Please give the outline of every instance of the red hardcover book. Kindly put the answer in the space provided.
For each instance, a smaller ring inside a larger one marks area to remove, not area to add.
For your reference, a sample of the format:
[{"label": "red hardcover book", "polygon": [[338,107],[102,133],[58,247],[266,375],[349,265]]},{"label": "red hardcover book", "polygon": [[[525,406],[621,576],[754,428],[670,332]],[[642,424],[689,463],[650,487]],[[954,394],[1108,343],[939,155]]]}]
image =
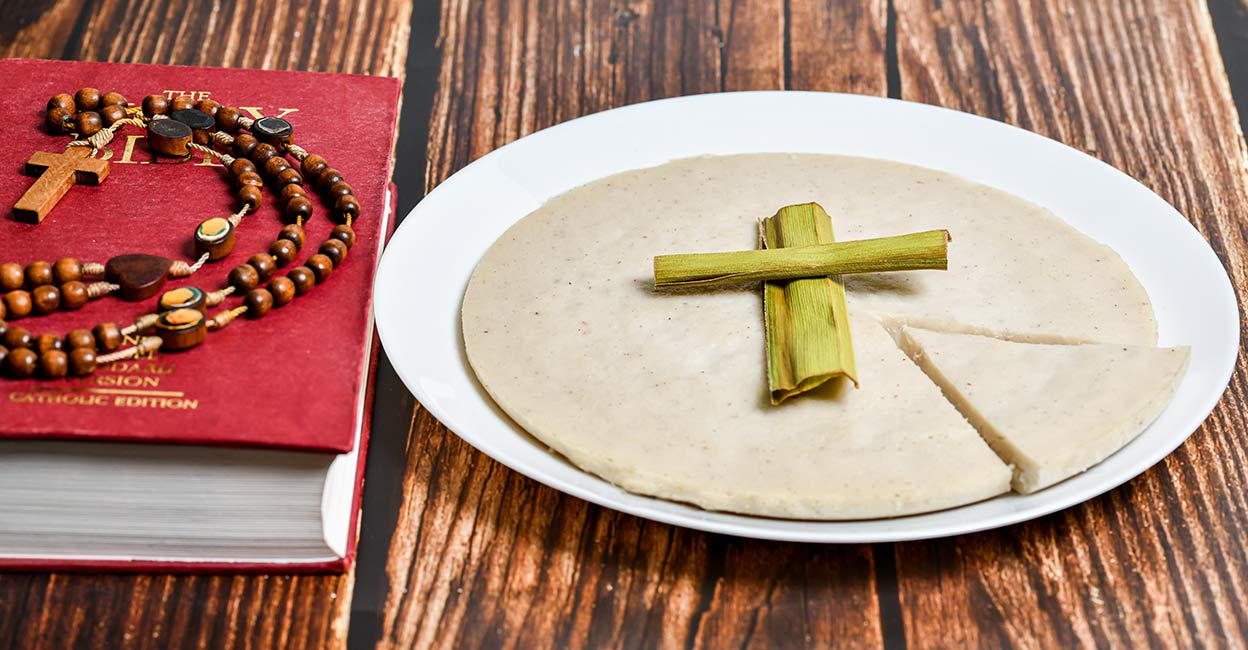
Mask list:
[{"label": "red hardcover book", "polygon": [[[213,99],[253,117],[278,116],[292,123],[295,143],[325,158],[353,188],[362,210],[353,225],[358,239],[346,260],[324,284],[258,320],[240,318],[193,349],[114,363],[84,378],[51,381],[0,379],[0,566],[129,570],[251,570],[318,571],[343,569],[353,558],[373,368],[371,281],[392,219],[390,181],[400,88],[399,79],[355,75],[2,59],[0,73],[13,100],[0,104],[6,146],[0,152],[0,262],[54,261],[66,257],[101,263],[120,254],[143,253],[194,262],[193,231],[205,218],[233,214],[239,204],[224,168],[197,153],[186,163],[152,157],[141,128],[123,128],[108,147],[109,177],[98,186],[74,185],[38,226],[18,221],[11,208],[36,180],[23,173],[26,160],[35,152],[62,152],[70,137],[51,134],[43,124],[46,98],[86,86],[121,93],[136,106],[148,93]],[[167,286],[221,290],[231,269],[269,247],[284,223],[271,186],[265,185],[263,206],[241,221],[233,254]],[[105,322],[127,325],[155,308],[155,299],[131,303],[109,295],[78,310],[10,321],[7,326],[59,334]],[[313,253],[335,225],[325,204],[311,192],[315,209],[297,265]],[[242,304],[235,295],[217,310]]]}]

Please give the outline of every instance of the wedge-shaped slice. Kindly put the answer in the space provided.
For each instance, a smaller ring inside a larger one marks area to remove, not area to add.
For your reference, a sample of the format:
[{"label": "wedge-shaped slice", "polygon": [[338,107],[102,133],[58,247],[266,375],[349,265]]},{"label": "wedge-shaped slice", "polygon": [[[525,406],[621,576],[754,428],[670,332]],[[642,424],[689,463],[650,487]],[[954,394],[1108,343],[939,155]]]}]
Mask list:
[{"label": "wedge-shaped slice", "polygon": [[902,347],[924,370],[1002,458],[1014,466],[1013,489],[1026,494],[1058,483],[1100,462],[1138,435],[1164,409],[1188,365],[1189,348],[1158,348],[1107,344],[1059,345],[1017,343],[976,335],[942,333],[907,327],[900,332]]}]

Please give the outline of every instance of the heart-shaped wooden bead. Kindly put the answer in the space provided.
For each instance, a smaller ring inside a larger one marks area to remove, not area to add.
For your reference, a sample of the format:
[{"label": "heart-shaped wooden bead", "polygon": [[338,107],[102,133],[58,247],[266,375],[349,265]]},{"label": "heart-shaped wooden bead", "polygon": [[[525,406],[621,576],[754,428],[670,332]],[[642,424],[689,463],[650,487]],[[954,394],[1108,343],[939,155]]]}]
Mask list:
[{"label": "heart-shaped wooden bead", "polygon": [[145,300],[159,293],[166,282],[173,261],[165,257],[143,254],[128,254],[111,258],[105,265],[105,277],[109,282],[119,285],[121,298],[128,301],[138,301]]}]

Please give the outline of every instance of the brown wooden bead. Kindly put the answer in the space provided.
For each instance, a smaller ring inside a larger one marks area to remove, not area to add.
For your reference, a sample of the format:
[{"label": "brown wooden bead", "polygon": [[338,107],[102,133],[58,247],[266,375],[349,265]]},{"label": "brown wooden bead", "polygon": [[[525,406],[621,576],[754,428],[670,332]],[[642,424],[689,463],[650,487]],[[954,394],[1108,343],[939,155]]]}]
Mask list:
[{"label": "brown wooden bead", "polygon": [[209,261],[219,260],[228,256],[232,251],[236,242],[235,226],[229,220],[221,217],[213,217],[202,222],[196,229],[194,236],[196,254],[201,256],[207,252]]},{"label": "brown wooden bead", "polygon": [[338,197],[331,212],[334,220],[344,223],[358,219],[360,210],[360,205],[353,195]]},{"label": "brown wooden bead", "polygon": [[10,262],[8,263],[0,264],[0,291],[6,292],[22,288],[25,282],[24,268],[19,264]]},{"label": "brown wooden bead", "polygon": [[[0,342],[2,342],[4,336],[8,330],[8,324],[4,320],[0,319]],[[4,303],[0,300],[0,304]]]},{"label": "brown wooden bead", "polygon": [[8,353],[8,349],[0,345],[0,372],[3,372],[4,364],[5,359]]},{"label": "brown wooden bead", "polygon": [[234,179],[235,185],[240,188],[247,185],[254,186],[258,188],[262,188],[264,183],[263,180],[257,172],[253,171],[245,171],[235,176]]},{"label": "brown wooden bead", "polygon": [[203,146],[209,146],[212,142],[212,133],[216,124],[213,116],[193,108],[188,107],[171,110],[169,117],[190,127],[192,131],[193,142]]},{"label": "brown wooden bead", "polygon": [[145,97],[142,102],[142,109],[145,116],[151,118],[157,115],[163,115],[167,113],[169,109],[169,100],[163,95],[157,94],[153,94]]},{"label": "brown wooden bead", "polygon": [[290,185],[302,185],[303,179],[299,172],[293,168],[288,168],[273,176],[275,186],[281,188]]},{"label": "brown wooden bead", "polygon": [[297,222],[301,219],[305,222],[310,219],[313,213],[313,203],[305,196],[295,196],[286,203],[284,210],[284,215],[287,221],[293,223]]},{"label": "brown wooden bead", "polygon": [[319,191],[324,192],[334,185],[344,180],[341,174],[335,169],[330,168],[326,170],[319,175],[316,180],[316,186]]},{"label": "brown wooden bead", "polygon": [[265,165],[269,159],[276,157],[280,155],[276,148],[266,143],[261,143],[252,149],[250,156],[251,160],[258,165]]},{"label": "brown wooden bead", "polygon": [[270,255],[266,253],[257,253],[248,259],[248,264],[255,269],[259,277],[259,283],[263,283],[273,276],[277,269],[276,260]]},{"label": "brown wooden bead", "polygon": [[318,253],[311,256],[305,261],[305,265],[314,273],[317,284],[322,284],[329,278],[333,270],[333,263],[327,256]]},{"label": "brown wooden bead", "polygon": [[72,350],[82,348],[94,349],[95,345],[95,338],[89,329],[82,328],[72,330],[65,336],[64,343],[65,348]]},{"label": "brown wooden bead", "polygon": [[190,149],[186,146],[193,141],[193,131],[190,126],[173,119],[160,119],[149,122],[147,126],[147,145],[150,151],[159,156],[180,158],[189,155]]},{"label": "brown wooden bead", "polygon": [[76,107],[73,96],[67,93],[60,93],[50,98],[46,107],[48,111],[57,108],[63,109],[71,113],[76,112]]},{"label": "brown wooden bead", "polygon": [[279,308],[287,304],[293,300],[296,295],[296,290],[293,281],[284,276],[279,276],[272,279],[268,284],[267,289],[273,298],[273,306]]},{"label": "brown wooden bead", "polygon": [[29,264],[25,267],[24,272],[25,286],[32,288],[53,283],[54,279],[53,269],[52,265],[44,261],[37,261]]},{"label": "brown wooden bead", "polygon": [[292,198],[296,196],[307,197],[307,192],[301,184],[297,183],[292,183],[285,185],[283,185],[279,191],[280,197],[283,204],[287,202]]},{"label": "brown wooden bead", "polygon": [[243,204],[249,207],[253,211],[261,206],[263,201],[263,195],[259,187],[254,185],[245,185],[238,190],[238,197]]},{"label": "brown wooden bead", "polygon": [[70,132],[74,127],[74,113],[70,110],[62,108],[53,108],[48,110],[45,116],[45,123],[50,133],[55,134],[65,134]]},{"label": "brown wooden bead", "polygon": [[207,320],[204,312],[191,308],[183,308],[165,312],[159,316],[155,326],[155,331],[162,341],[161,350],[177,351],[191,348],[200,344],[205,340],[207,332]]},{"label": "brown wooden bead", "polygon": [[238,120],[240,113],[237,108],[226,106],[221,106],[215,113],[215,118],[218,129],[230,133],[234,133],[239,129]]},{"label": "brown wooden bead", "polygon": [[237,293],[245,293],[257,287],[261,281],[259,274],[254,267],[249,264],[242,264],[231,271],[228,277],[229,284],[234,287]]},{"label": "brown wooden bead", "polygon": [[38,361],[39,367],[39,374],[43,377],[49,379],[63,378],[67,375],[69,367],[68,356],[64,351],[58,350],[47,350],[40,353]]},{"label": "brown wooden bead", "polygon": [[194,108],[211,116],[214,116],[221,106],[220,103],[210,99],[202,99],[194,104]]},{"label": "brown wooden bead", "polygon": [[281,148],[289,145],[293,132],[293,128],[289,122],[282,118],[266,116],[255,120],[250,129],[259,140]]},{"label": "brown wooden bead", "polygon": [[113,104],[101,107],[98,112],[105,126],[111,126],[122,119],[127,117],[126,110],[121,106]]},{"label": "brown wooden bead", "polygon": [[60,291],[55,285],[44,285],[35,288],[32,292],[33,311],[37,314],[43,315],[51,313],[57,310],[60,305]]},{"label": "brown wooden bead", "polygon": [[329,258],[333,263],[335,268],[339,267],[346,258],[348,250],[345,244],[338,240],[334,239],[328,239],[322,243],[318,249],[319,253]]},{"label": "brown wooden bead", "polygon": [[240,133],[235,136],[231,147],[233,152],[236,157],[249,157],[252,151],[260,142],[255,137],[248,133]]},{"label": "brown wooden bead", "polygon": [[328,204],[333,205],[339,197],[344,196],[353,195],[353,188],[344,181],[332,185],[325,193],[324,196]]},{"label": "brown wooden bead", "polygon": [[328,165],[324,158],[315,154],[309,154],[301,161],[301,168],[305,178],[312,180],[319,177],[319,175],[328,169]]},{"label": "brown wooden bead", "polygon": [[280,173],[291,168],[288,160],[284,157],[280,155],[274,155],[263,162],[264,171],[264,175],[270,178],[274,178]]},{"label": "brown wooden bead", "polygon": [[63,350],[63,342],[60,337],[53,334],[45,333],[34,338],[31,348],[41,354],[49,350]]},{"label": "brown wooden bead", "polygon": [[109,92],[102,95],[100,103],[102,107],[115,106],[121,107],[123,109],[129,106],[127,99],[121,93],[115,92]]},{"label": "brown wooden bead", "polygon": [[297,249],[301,249],[304,244],[306,235],[303,227],[297,224],[287,224],[279,234],[278,238],[290,241],[295,244]]},{"label": "brown wooden bead", "polygon": [[7,307],[5,307],[5,303],[0,299],[0,323],[2,323],[4,319],[7,315]]},{"label": "brown wooden bead", "polygon": [[32,298],[30,293],[24,290],[16,290],[8,292],[4,296],[4,300],[7,312],[7,318],[11,320],[16,320],[29,316],[33,308]]},{"label": "brown wooden bead", "polygon": [[61,308],[65,310],[76,310],[82,308],[89,300],[89,294],[86,285],[80,281],[70,281],[60,285],[61,303]]},{"label": "brown wooden bead", "polygon": [[260,318],[267,314],[273,306],[273,296],[268,290],[261,288],[251,290],[247,293],[244,299],[244,303],[247,308],[246,316],[250,318]]},{"label": "brown wooden bead", "polygon": [[105,263],[105,279],[121,288],[118,293],[122,299],[129,301],[138,301],[145,300],[159,293],[167,281],[169,272],[172,266],[172,260],[159,256],[143,254],[129,254],[113,257]]},{"label": "brown wooden bead", "polygon": [[231,174],[237,176],[247,172],[256,173],[257,169],[254,163],[246,158],[238,157],[230,163],[228,168]]},{"label": "brown wooden bead", "polygon": [[90,375],[97,368],[97,359],[96,352],[88,347],[79,347],[71,350],[69,354],[69,371],[71,375],[79,377]]},{"label": "brown wooden bead", "polygon": [[38,366],[39,355],[30,349],[10,349],[4,360],[4,369],[7,376],[17,379],[24,379],[33,376]]},{"label": "brown wooden bead", "polygon": [[95,111],[100,105],[101,93],[98,89],[90,87],[85,87],[78,90],[74,97],[74,103],[78,111]]},{"label": "brown wooden bead", "polygon": [[333,228],[330,234],[330,238],[341,241],[346,245],[348,249],[354,246],[356,238],[354,231],[351,227],[345,224],[339,224]]},{"label": "brown wooden bead", "polygon": [[30,332],[24,328],[18,327],[9,327],[0,339],[0,343],[10,350],[32,347],[33,338]]},{"label": "brown wooden bead", "polygon": [[89,137],[99,132],[103,127],[103,120],[99,113],[92,111],[81,111],[75,117],[75,130],[83,138]]},{"label": "brown wooden bead", "polygon": [[316,285],[316,279],[315,275],[311,270],[304,266],[300,266],[292,269],[288,272],[286,277],[290,279],[294,286],[296,295],[301,296],[309,292]]},{"label": "brown wooden bead", "polygon": [[193,98],[188,96],[180,95],[170,100],[169,108],[170,112],[184,110],[193,108],[195,102]]},{"label": "brown wooden bead", "polygon": [[99,352],[106,353],[114,351],[121,346],[124,341],[124,336],[118,326],[113,323],[104,323],[96,326],[93,330],[93,335],[95,339],[96,348]]},{"label": "brown wooden bead", "polygon": [[71,281],[81,280],[83,276],[82,264],[77,260],[73,258],[61,258],[52,267],[52,275],[55,282],[59,283],[63,283]]},{"label": "brown wooden bead", "polygon": [[277,266],[283,268],[289,265],[294,260],[298,253],[298,249],[293,242],[283,239],[278,239],[271,244],[267,252],[275,259]]}]

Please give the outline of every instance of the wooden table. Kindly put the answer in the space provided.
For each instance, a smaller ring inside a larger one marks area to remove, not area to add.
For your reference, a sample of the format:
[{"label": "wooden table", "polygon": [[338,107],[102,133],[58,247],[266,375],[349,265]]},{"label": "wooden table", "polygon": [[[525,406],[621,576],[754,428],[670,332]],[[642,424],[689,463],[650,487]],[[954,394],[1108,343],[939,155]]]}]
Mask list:
[{"label": "wooden table", "polygon": [[[545,488],[473,451],[422,410],[383,364],[369,464],[360,564],[345,576],[180,576],[0,575],[0,646],[19,648],[307,647],[551,647],[1030,646],[1242,646],[1248,642],[1248,434],[1245,366],[1241,360],[1224,400],[1202,428],[1170,458],[1123,487],[1075,508],[1004,530],[927,542],[849,546],[767,543],[688,531],[614,513]],[[402,215],[429,189],[474,158],[537,129],[605,108],[666,96],[743,89],[812,89],[886,95],[979,113],[1056,138],[1122,169],[1175,205],[1213,243],[1242,299],[1248,289],[1248,161],[1235,101],[1248,110],[1248,5],[1245,0],[497,0],[286,2],[125,0],[0,1],[0,55],[346,71],[406,76],[397,180]]]}]

